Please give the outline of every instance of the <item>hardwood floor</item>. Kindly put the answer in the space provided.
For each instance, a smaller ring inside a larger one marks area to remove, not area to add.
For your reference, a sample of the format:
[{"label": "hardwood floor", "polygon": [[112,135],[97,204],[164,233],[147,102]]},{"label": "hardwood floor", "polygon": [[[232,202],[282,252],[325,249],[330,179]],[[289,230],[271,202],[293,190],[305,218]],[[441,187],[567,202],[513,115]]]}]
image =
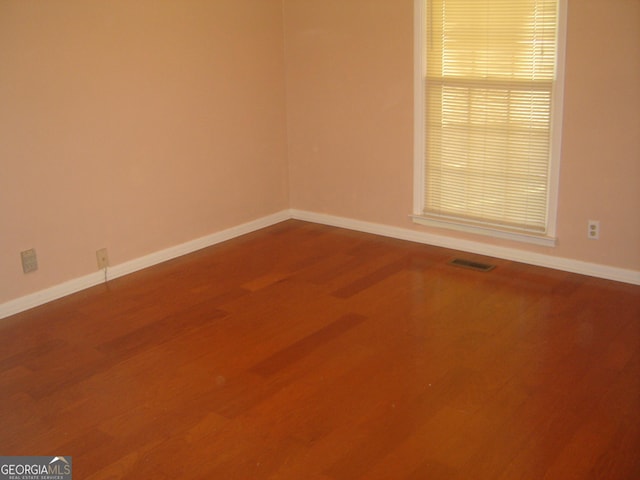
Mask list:
[{"label": "hardwood floor", "polygon": [[[391,479],[640,479],[640,287],[296,221],[289,221],[79,293],[0,322],[0,455],[70,455],[76,479],[305,479],[312,480]],[[455,256],[496,263],[497,269],[484,274],[447,264]]]}]

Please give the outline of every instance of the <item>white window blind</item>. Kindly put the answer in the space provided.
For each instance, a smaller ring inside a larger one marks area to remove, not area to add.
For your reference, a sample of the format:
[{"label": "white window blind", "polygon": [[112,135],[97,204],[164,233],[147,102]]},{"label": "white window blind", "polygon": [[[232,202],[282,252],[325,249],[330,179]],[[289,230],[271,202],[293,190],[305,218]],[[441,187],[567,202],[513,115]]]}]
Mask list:
[{"label": "white window blind", "polygon": [[425,111],[424,168],[424,215],[544,235],[548,227],[552,117],[552,98],[556,77],[558,0],[426,0],[424,102]]}]

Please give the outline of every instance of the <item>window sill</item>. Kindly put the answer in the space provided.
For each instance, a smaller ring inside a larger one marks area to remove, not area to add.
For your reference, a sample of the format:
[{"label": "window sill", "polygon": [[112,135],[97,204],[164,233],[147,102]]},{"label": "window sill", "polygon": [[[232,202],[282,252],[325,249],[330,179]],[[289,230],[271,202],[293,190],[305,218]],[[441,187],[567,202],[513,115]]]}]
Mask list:
[{"label": "window sill", "polygon": [[414,223],[423,225],[476,234],[492,237],[533,244],[541,246],[552,247],[556,247],[556,238],[544,234],[540,234],[502,229],[498,227],[493,228],[470,223],[461,223],[458,221],[429,217],[423,215],[413,214],[411,217]]}]

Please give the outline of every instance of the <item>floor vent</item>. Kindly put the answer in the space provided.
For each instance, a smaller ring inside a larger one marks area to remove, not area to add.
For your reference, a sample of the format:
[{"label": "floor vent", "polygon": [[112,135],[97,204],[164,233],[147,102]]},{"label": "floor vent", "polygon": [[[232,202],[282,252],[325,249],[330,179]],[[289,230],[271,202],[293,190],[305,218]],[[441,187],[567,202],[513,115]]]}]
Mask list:
[{"label": "floor vent", "polygon": [[487,264],[468,260],[459,258],[455,258],[448,263],[455,266],[471,269],[478,271],[487,272],[495,268],[495,265]]}]

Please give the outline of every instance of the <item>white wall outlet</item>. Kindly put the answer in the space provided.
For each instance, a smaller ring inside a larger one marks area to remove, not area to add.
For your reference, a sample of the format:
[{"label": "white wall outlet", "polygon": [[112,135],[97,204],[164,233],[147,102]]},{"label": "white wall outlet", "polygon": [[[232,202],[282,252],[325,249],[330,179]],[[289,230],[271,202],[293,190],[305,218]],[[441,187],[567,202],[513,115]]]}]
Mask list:
[{"label": "white wall outlet", "polygon": [[588,223],[588,230],[587,234],[589,239],[595,240],[599,239],[600,228],[600,224],[598,220],[589,220]]},{"label": "white wall outlet", "polygon": [[37,257],[35,249],[31,249],[27,250],[21,252],[21,257],[23,272],[26,274],[37,270],[38,268]]},{"label": "white wall outlet", "polygon": [[106,269],[109,265],[108,255],[106,247],[98,250],[96,252],[97,265],[99,269]]}]

